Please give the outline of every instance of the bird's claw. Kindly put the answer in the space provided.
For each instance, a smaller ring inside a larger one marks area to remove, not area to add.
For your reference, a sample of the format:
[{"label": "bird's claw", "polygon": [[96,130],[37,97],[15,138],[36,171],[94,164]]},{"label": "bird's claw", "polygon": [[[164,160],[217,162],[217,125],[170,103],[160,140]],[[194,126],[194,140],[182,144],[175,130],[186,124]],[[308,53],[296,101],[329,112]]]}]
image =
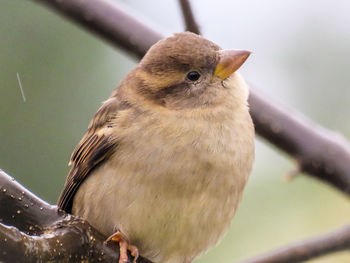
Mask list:
[{"label": "bird's claw", "polygon": [[131,263],[135,263],[139,256],[139,253],[137,247],[132,245],[129,245],[125,238],[122,235],[120,231],[118,231],[109,237],[108,237],[105,243],[107,243],[111,241],[119,243],[120,251],[119,263],[130,263],[127,253],[128,249],[131,253],[131,254],[134,258],[133,262]]}]

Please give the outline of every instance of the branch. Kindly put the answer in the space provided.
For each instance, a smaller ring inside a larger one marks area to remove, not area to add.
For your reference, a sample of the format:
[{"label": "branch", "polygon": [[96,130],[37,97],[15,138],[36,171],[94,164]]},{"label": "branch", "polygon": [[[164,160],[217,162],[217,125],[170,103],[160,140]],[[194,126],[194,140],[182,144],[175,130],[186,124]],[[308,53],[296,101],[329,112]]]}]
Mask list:
[{"label": "branch", "polygon": [[189,0],[179,0],[179,3],[181,7],[182,12],[186,27],[186,31],[189,31],[198,34],[200,34],[200,30],[198,25],[196,22]]},{"label": "branch", "polygon": [[122,48],[139,58],[141,58],[154,43],[163,37],[161,34],[155,31],[140,21],[134,19],[130,19],[129,15],[110,0],[31,0],[31,1],[43,4],[80,25],[86,29],[101,37],[109,42]]},{"label": "branch", "polygon": [[[25,262],[29,263],[42,262],[74,262],[86,260],[86,262],[117,262],[119,255],[119,247],[114,243],[104,244],[105,237],[96,230],[85,221],[76,217],[67,214],[53,206],[48,204],[33,194],[14,180],[4,172],[0,170],[0,258],[0,262]],[[151,263],[150,261],[140,258],[138,263]]]},{"label": "branch", "polygon": [[350,225],[347,225],[339,229],[330,233],[320,236],[312,238],[296,243],[290,245],[251,259],[247,260],[240,261],[240,263],[292,263],[303,262],[307,260],[331,253],[340,251],[349,250],[350,246]]},{"label": "branch", "polygon": [[249,101],[256,131],[260,135],[288,154],[294,157],[298,163],[299,170],[326,182],[334,186],[345,193],[350,194],[350,147],[348,142],[341,135],[326,129],[313,122],[306,117],[292,110],[288,110],[268,101],[255,92],[250,95]]},{"label": "branch", "polygon": [[[330,184],[347,194],[350,194],[350,148],[348,143],[338,135],[319,126],[301,115],[273,104],[259,95],[255,89],[251,89],[250,101],[252,117],[258,134],[283,151],[296,159],[301,171]],[[160,40],[163,36],[120,9],[117,4],[109,0],[37,0],[30,0],[44,4],[60,14],[74,21],[112,43],[132,53],[141,58],[152,44]],[[188,12],[191,8],[185,8]]]},{"label": "branch", "polygon": [[28,235],[14,227],[10,227],[0,224],[0,245],[2,253],[0,253],[0,262],[26,262],[30,263],[39,262],[75,262],[85,260],[89,262],[117,262],[119,254],[116,252],[120,251],[116,245],[112,248],[103,245],[102,236],[95,230],[90,227],[87,222],[71,218],[66,220],[62,221],[48,228],[46,233],[39,236]]},{"label": "branch", "polygon": [[50,205],[33,194],[17,182],[3,171],[0,168],[0,223],[13,226],[28,234],[35,235],[42,234],[45,228],[56,223],[57,222],[65,219],[66,215],[63,211],[58,211],[56,206]]}]

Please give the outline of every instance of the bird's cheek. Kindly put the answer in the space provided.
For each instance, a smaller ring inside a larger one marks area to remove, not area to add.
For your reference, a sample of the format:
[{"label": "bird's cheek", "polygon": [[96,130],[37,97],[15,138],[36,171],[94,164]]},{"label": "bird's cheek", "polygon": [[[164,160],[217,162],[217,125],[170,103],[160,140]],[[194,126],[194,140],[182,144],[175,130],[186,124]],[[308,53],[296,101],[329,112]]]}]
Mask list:
[{"label": "bird's cheek", "polygon": [[201,84],[200,86],[199,82],[198,84],[194,84],[190,85],[189,84],[188,93],[194,92],[197,92],[201,90],[203,88]]}]

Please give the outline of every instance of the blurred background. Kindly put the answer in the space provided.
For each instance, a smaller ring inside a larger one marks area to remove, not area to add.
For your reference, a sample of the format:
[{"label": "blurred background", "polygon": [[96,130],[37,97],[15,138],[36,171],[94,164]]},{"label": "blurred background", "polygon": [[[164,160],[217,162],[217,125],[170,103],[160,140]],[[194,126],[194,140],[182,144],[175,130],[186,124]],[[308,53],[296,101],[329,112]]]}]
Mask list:
[{"label": "blurred background", "polygon": [[[98,108],[125,75],[138,62],[121,50],[115,49],[106,43],[41,6],[26,0],[0,0],[0,167],[42,198],[51,203],[55,203],[65,180],[68,169],[67,165],[71,153],[85,131],[91,118]],[[204,36],[226,48],[249,49],[254,53],[241,69],[242,74],[272,101],[298,111],[324,126],[350,138],[350,92],[349,85],[350,47],[349,14],[350,2],[346,0],[311,1],[295,0],[244,0],[228,1],[192,0],[193,7]],[[245,192],[243,200],[229,232],[220,245],[198,259],[195,263],[232,262],[311,236],[327,232],[348,222],[350,215],[349,199],[330,187],[309,177],[302,175],[287,183],[283,178],[294,166],[294,161],[258,137],[254,170]],[[131,0],[117,1],[136,16],[167,35],[184,29],[177,0]],[[350,252],[344,252],[311,261],[322,263],[350,263]],[[20,76],[26,100],[23,101],[17,77],[17,72]]]}]

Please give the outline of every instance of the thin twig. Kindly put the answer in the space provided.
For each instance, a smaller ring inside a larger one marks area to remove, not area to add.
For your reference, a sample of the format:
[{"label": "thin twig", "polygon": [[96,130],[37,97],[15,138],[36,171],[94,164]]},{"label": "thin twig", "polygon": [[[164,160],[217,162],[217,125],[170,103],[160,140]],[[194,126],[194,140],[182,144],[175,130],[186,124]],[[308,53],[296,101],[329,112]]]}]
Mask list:
[{"label": "thin twig", "polygon": [[[323,128],[301,115],[269,101],[252,88],[250,97],[251,113],[258,134],[294,158],[299,164],[301,171],[330,184],[345,193],[350,194],[350,147],[347,141],[339,135]],[[32,1],[45,4],[57,12],[67,17],[112,43],[132,53],[141,58],[150,47],[154,43],[161,39],[162,35],[121,10],[116,3],[109,0],[59,0],[30,0]]]},{"label": "thin twig", "polygon": [[243,260],[238,263],[292,263],[303,262],[307,260],[331,253],[340,251],[349,250],[350,246],[350,225],[347,225],[330,233],[316,237],[310,238],[290,245],[256,257],[248,260]]},{"label": "thin twig", "polygon": [[189,31],[198,34],[200,34],[200,29],[195,19],[193,11],[189,0],[179,0],[179,4],[180,4],[184,20],[186,27],[186,31]]}]

